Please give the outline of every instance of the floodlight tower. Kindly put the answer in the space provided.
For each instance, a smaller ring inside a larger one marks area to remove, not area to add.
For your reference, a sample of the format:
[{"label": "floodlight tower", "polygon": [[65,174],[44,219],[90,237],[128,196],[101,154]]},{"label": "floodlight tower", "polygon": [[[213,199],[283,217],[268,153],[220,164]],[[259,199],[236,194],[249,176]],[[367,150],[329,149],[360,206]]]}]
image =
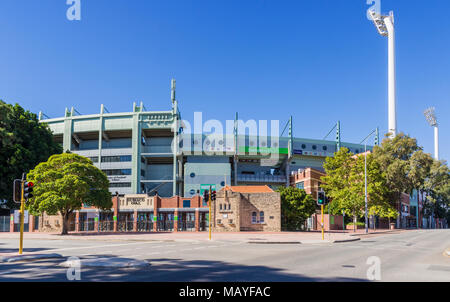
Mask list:
[{"label": "floodlight tower", "polygon": [[390,12],[388,16],[379,14],[374,10],[370,10],[369,13],[380,35],[388,38],[388,130],[391,134],[392,138],[396,136],[397,132],[396,109],[396,85],[395,62],[395,39],[394,18],[393,11]]},{"label": "floodlight tower", "polygon": [[439,161],[439,140],[438,125],[435,113],[435,109],[434,107],[430,107],[424,111],[424,114],[430,126],[434,127],[434,139],[435,159]]}]

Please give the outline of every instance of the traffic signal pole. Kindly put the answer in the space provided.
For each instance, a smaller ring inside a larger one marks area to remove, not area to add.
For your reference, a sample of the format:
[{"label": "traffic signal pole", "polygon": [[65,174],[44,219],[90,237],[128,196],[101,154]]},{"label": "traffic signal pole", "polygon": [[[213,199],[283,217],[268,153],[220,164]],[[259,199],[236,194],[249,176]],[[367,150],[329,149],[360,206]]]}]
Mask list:
[{"label": "traffic signal pole", "polygon": [[321,208],[321,225],[322,227],[321,231],[322,235],[322,240],[324,240],[324,206],[322,203]]},{"label": "traffic signal pole", "polygon": [[19,254],[20,256],[23,252],[23,239],[24,221],[24,182],[25,182],[22,178],[21,185],[21,198],[20,217],[20,237],[19,250]]},{"label": "traffic signal pole", "polygon": [[208,218],[209,222],[209,240],[211,240],[211,205],[212,195],[211,197],[212,193],[211,186],[210,187],[210,192],[208,196],[209,210],[209,220]]}]

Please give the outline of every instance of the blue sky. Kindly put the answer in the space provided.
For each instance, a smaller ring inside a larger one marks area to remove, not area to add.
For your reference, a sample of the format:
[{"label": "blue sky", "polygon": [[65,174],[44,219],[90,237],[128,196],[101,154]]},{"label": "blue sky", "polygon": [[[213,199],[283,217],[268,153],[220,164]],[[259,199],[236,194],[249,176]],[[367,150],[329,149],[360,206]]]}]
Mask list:
[{"label": "blue sky", "polygon": [[[102,103],[112,112],[131,111],[133,101],[143,101],[148,110],[170,110],[170,78],[175,77],[177,81],[177,96],[184,119],[192,120],[194,111],[204,111],[204,119],[233,119],[237,110],[241,119],[277,119],[284,122],[293,114],[295,136],[322,139],[337,120],[341,121],[343,141],[359,143],[374,127],[387,130],[387,40],[379,35],[372,23],[366,19],[367,0],[132,0],[81,0],[81,21],[69,21],[66,17],[66,0],[1,0],[0,7],[0,98],[9,103],[16,102],[36,113],[41,110],[50,117],[63,117],[65,107],[74,106],[82,114],[98,113]],[[440,157],[448,160],[450,153],[450,122],[447,118],[450,112],[450,2],[445,0],[416,1],[381,0],[382,12],[394,10],[396,26],[397,76],[397,129],[417,138],[427,152],[433,153],[433,130],[426,122],[422,112],[429,106],[435,106],[440,124]]]}]

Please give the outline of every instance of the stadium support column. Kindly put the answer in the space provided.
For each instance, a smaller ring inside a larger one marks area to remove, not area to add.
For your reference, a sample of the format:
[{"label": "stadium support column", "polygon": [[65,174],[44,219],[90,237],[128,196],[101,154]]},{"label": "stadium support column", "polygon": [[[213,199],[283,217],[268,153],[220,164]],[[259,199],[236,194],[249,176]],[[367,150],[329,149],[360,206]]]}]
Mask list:
[{"label": "stadium support column", "polygon": [[71,151],[72,137],[72,118],[71,114],[66,107],[65,112],[64,128],[63,145],[63,152],[70,151]]},{"label": "stadium support column", "polygon": [[141,152],[140,153],[141,145],[141,133],[140,112],[134,112],[133,117],[132,140],[132,189],[133,193],[141,193],[140,180],[141,175],[140,172],[140,168],[141,160],[140,156]]},{"label": "stadium support column", "polygon": [[238,173],[237,169],[238,161],[238,124],[237,126],[238,120],[238,114],[237,111],[235,115],[234,128],[234,133],[233,131],[234,137],[234,154],[233,158],[234,170],[234,185],[237,186],[238,182]]},{"label": "stadium support column", "polygon": [[104,106],[105,105],[101,104],[99,120],[99,131],[98,150],[98,166],[101,170],[101,160],[102,154],[101,156],[102,150],[103,131],[103,120]]},{"label": "stadium support column", "polygon": [[286,164],[286,187],[289,187],[290,185],[290,162],[292,157],[293,151],[293,135],[292,120],[292,116],[290,116],[289,123],[289,135],[288,148],[288,152]]},{"label": "stadium support column", "polygon": [[171,96],[173,108],[173,126],[172,124],[174,136],[173,137],[173,172],[173,195],[174,197],[177,193],[177,159],[178,147],[177,136],[179,128],[178,125],[178,113],[177,102],[175,94],[176,90],[176,83],[175,79],[172,79],[171,86]]}]

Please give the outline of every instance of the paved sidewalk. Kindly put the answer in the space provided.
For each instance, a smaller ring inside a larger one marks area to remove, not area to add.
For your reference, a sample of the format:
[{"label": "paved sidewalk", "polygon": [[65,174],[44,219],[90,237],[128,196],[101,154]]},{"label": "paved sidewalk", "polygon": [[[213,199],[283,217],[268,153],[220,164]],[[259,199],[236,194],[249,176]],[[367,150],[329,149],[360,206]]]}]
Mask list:
[{"label": "paved sidewalk", "polygon": [[[317,231],[305,232],[234,232],[212,233],[212,241],[237,242],[260,243],[300,243],[304,244],[311,243],[334,243],[359,240],[360,237],[367,236],[362,229],[356,232],[350,231],[343,232],[339,231],[325,232],[323,241],[321,233]],[[64,236],[54,233],[43,233],[35,232],[33,233],[24,233],[24,240],[31,240],[36,239],[43,240],[88,240],[111,241],[175,241],[179,242],[186,241],[208,241],[208,232],[165,232],[143,233],[73,233]],[[403,232],[411,230],[379,230],[375,231],[370,231],[369,235],[376,236],[386,234],[391,234]],[[0,233],[0,239],[19,239],[19,233]]]}]

